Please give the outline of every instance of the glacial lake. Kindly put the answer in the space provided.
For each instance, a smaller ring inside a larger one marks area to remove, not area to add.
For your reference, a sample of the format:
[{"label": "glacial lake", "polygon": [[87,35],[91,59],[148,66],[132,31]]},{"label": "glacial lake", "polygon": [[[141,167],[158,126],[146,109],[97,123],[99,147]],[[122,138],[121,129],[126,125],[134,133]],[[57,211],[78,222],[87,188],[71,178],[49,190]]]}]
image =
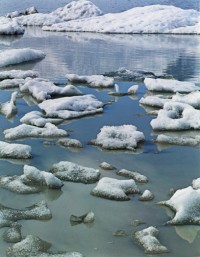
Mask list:
[{"label": "glacial lake", "polygon": [[[137,184],[141,191],[145,189],[151,190],[155,197],[153,201],[145,202],[138,201],[139,195],[131,195],[130,200],[124,202],[107,200],[90,195],[90,191],[94,188],[95,184],[84,185],[86,184],[66,182],[62,190],[47,190],[39,194],[22,195],[14,193],[4,189],[0,189],[0,203],[13,208],[24,208],[42,200],[46,200],[54,218],[49,221],[18,221],[22,226],[22,236],[35,235],[51,243],[53,251],[79,251],[87,257],[142,257],[146,256],[141,248],[130,238],[134,232],[149,226],[156,226],[159,231],[159,241],[168,248],[170,252],[161,256],[180,257],[194,257],[200,255],[200,226],[171,226],[165,224],[170,218],[164,208],[157,205],[158,202],[169,199],[169,189],[179,189],[191,185],[193,179],[200,177],[200,148],[173,146],[161,148],[152,141],[156,136],[149,123],[155,117],[148,115],[143,107],[139,105],[139,101],[147,92],[143,82],[116,81],[123,93],[132,85],[140,85],[136,97],[115,97],[107,95],[111,90],[97,90],[81,85],[76,86],[84,93],[92,93],[100,100],[109,104],[104,107],[104,112],[100,115],[93,116],[67,121],[57,127],[67,130],[70,134],[70,138],[79,139],[84,146],[80,151],[64,148],[54,144],[56,140],[34,139],[27,139],[14,141],[32,146],[33,158],[27,164],[34,166],[41,170],[49,170],[53,164],[62,161],[71,161],[81,165],[98,169],[101,162],[106,161],[119,169],[123,168],[137,171],[148,177],[149,183],[141,185]],[[100,74],[117,70],[122,67],[132,70],[152,71],[156,74],[163,74],[172,75],[175,79],[194,82],[200,85],[200,36],[172,35],[109,35],[81,33],[55,33],[43,32],[41,28],[27,27],[25,35],[16,37],[0,37],[0,51],[8,49],[28,47],[43,50],[46,54],[46,58],[41,61],[12,66],[0,70],[19,69],[26,70],[30,69],[39,72],[40,76],[65,85],[67,82],[66,73],[76,73],[82,75]],[[133,124],[144,133],[146,140],[140,153],[114,152],[104,151],[88,144],[89,140],[94,139],[104,125],[122,125],[124,124]],[[14,127],[20,124],[20,118],[26,113],[32,110],[38,110],[37,106],[19,98],[17,102],[18,114],[10,121],[6,120],[4,116],[0,116],[1,131],[0,140],[4,140],[3,129]],[[22,175],[24,163],[15,163],[0,159],[0,175]],[[91,210],[95,213],[95,223],[91,226],[82,225],[70,226],[70,214],[81,215]],[[6,228],[0,228],[0,256],[5,256],[5,252],[8,245],[3,241],[2,236]],[[12,91],[2,90],[0,94],[0,102],[8,101]],[[124,179],[116,175],[114,171],[107,171],[101,170],[102,176]],[[128,236],[122,237],[117,237],[112,234],[118,230],[124,230]],[[147,223],[136,227],[131,225],[132,221],[137,219]]]}]

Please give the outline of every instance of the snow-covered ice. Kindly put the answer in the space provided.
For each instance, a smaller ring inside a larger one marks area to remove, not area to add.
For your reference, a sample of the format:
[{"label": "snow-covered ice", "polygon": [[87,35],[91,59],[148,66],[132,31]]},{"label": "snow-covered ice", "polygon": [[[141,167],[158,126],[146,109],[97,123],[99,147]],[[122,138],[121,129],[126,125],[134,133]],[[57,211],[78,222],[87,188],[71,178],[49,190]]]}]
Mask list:
[{"label": "snow-covered ice", "polygon": [[31,146],[22,144],[16,144],[12,143],[12,144],[6,142],[0,141],[0,158],[4,158],[21,159],[27,159],[31,158]]},{"label": "snow-covered ice", "polygon": [[15,89],[20,87],[18,86],[25,83],[25,80],[23,79],[7,79],[0,81],[0,89]]},{"label": "snow-covered ice", "polygon": [[194,147],[200,144],[200,136],[190,136],[184,135],[176,136],[172,136],[161,134],[159,135],[158,135],[155,141],[156,143],[163,144],[179,145],[182,146],[190,146]]},{"label": "snow-covered ice", "polygon": [[0,103],[0,113],[6,117],[8,119],[14,116],[17,112],[16,102],[17,92],[13,92],[11,96],[11,97],[10,101],[4,103]]},{"label": "snow-covered ice", "polygon": [[32,78],[37,77],[40,75],[35,71],[29,70],[23,71],[25,70],[9,70],[7,71],[1,71],[0,74],[0,80],[11,79],[24,79],[28,77]]},{"label": "snow-covered ice", "polygon": [[146,189],[139,198],[140,201],[149,201],[153,199],[154,197],[153,193],[149,190],[147,189]]},{"label": "snow-covered ice", "polygon": [[57,144],[64,147],[80,148],[84,147],[83,146],[82,144],[79,140],[75,139],[67,138],[61,138],[63,139],[58,139],[56,143]]},{"label": "snow-covered ice", "polygon": [[13,65],[25,62],[32,61],[40,59],[42,59],[45,57],[45,53],[43,51],[39,50],[32,49],[28,48],[24,48],[20,49],[11,49],[3,51],[0,52],[0,67],[4,67],[9,65]]},{"label": "snow-covered ice", "polygon": [[16,243],[21,241],[22,240],[21,229],[21,224],[19,224],[16,222],[15,222],[11,224],[10,228],[9,228],[4,232],[3,237],[4,241],[6,241],[8,243]]},{"label": "snow-covered ice", "polygon": [[194,91],[196,92],[192,92],[188,94],[183,94],[177,93],[172,97],[172,101],[174,101],[188,104],[194,107],[195,108],[200,109],[200,92],[198,91]]},{"label": "snow-covered ice", "polygon": [[171,99],[162,95],[149,95],[151,96],[142,97],[139,102],[141,104],[157,108],[163,108],[164,104],[167,102],[171,100]]},{"label": "snow-covered ice", "polygon": [[133,179],[137,182],[142,183],[146,183],[148,182],[148,178],[140,173],[138,172],[125,169],[121,169],[117,171],[116,174],[122,176],[127,177]]},{"label": "snow-covered ice", "polygon": [[106,162],[103,162],[99,165],[102,169],[107,170],[115,170],[116,168],[112,165],[111,164]]},{"label": "snow-covered ice", "polygon": [[22,12],[16,11],[9,13],[7,13],[6,17],[9,18],[13,18],[18,17],[24,15],[28,15],[36,13],[38,13],[37,9],[33,6],[32,7],[26,8],[26,10]]},{"label": "snow-covered ice", "polygon": [[11,35],[24,34],[25,30],[25,28],[16,21],[12,20],[8,18],[2,17],[0,17],[0,35]]},{"label": "snow-covered ice", "polygon": [[144,134],[142,132],[138,131],[136,127],[132,125],[122,125],[120,126],[105,126],[101,128],[100,132],[97,136],[97,138],[91,141],[91,144],[93,144],[101,147],[108,150],[126,150],[135,151],[138,147],[138,143],[145,140]]},{"label": "snow-covered ice", "polygon": [[199,33],[199,28],[198,28],[200,13],[195,10],[185,10],[174,6],[162,5],[152,5],[150,6],[138,7],[119,13],[110,13],[97,17],[88,18],[59,23],[51,26],[44,26],[43,30],[60,31],[68,31],[87,32],[110,33]]}]

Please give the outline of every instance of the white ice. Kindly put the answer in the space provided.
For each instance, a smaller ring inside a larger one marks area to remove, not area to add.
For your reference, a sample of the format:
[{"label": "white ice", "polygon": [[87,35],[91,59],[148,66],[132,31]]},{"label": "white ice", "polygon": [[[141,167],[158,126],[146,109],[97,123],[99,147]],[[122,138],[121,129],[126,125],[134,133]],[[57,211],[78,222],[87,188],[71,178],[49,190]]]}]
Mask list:
[{"label": "white ice", "polygon": [[24,34],[25,30],[23,26],[21,25],[16,21],[12,20],[8,18],[2,17],[0,17],[0,35],[11,35]]},{"label": "white ice", "polygon": [[0,141],[0,158],[4,158],[21,159],[27,159],[31,158],[31,147],[27,145],[21,144],[11,144],[6,142]]},{"label": "white ice", "polygon": [[29,70],[23,71],[25,70],[9,70],[7,71],[1,71],[0,74],[0,80],[11,79],[24,79],[28,77],[38,77],[39,74],[35,71]]}]

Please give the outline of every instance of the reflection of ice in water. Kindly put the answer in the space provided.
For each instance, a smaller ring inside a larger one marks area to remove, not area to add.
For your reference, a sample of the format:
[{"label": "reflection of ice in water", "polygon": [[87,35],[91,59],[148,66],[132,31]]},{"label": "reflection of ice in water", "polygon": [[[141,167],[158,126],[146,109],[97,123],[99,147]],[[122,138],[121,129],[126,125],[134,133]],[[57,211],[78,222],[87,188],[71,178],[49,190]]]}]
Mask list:
[{"label": "reflection of ice in water", "polygon": [[182,238],[190,243],[194,243],[193,242],[198,234],[200,230],[200,226],[193,226],[189,225],[191,226],[175,226],[175,230],[178,235]]}]

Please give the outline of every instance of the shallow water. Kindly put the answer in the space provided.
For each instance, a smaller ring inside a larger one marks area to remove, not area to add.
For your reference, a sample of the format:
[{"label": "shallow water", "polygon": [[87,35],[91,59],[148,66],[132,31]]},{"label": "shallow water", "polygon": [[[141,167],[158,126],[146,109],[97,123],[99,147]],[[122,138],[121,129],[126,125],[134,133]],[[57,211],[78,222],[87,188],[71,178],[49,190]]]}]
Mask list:
[{"label": "shallow water", "polygon": [[[199,160],[200,149],[188,147],[170,147],[160,151],[152,141],[155,136],[151,129],[150,122],[153,117],[147,116],[145,110],[138,103],[139,99],[147,92],[143,83],[129,82],[118,82],[121,91],[127,92],[127,88],[134,84],[139,84],[139,90],[135,98],[127,97],[112,97],[108,95],[109,90],[98,90],[76,85],[85,93],[94,93],[98,99],[112,104],[105,106],[103,114],[65,122],[58,127],[70,131],[70,137],[78,139],[84,144],[84,148],[79,151],[72,151],[53,144],[46,145],[44,139],[27,139],[16,141],[32,145],[33,159],[27,163],[43,170],[49,170],[54,163],[65,160],[72,161],[85,166],[97,168],[101,162],[107,161],[119,169],[124,168],[138,171],[149,178],[149,183],[145,185],[139,185],[140,190],[149,189],[155,194],[155,200],[146,203],[138,201],[138,195],[132,196],[129,202],[117,202],[94,197],[89,194],[95,185],[86,185],[67,182],[61,191],[48,190],[39,194],[29,195],[19,195],[0,188],[0,203],[15,208],[24,208],[44,199],[53,213],[53,219],[47,222],[35,221],[21,221],[23,237],[29,234],[36,235],[47,241],[51,242],[54,250],[81,251],[86,257],[115,257],[146,256],[143,252],[131,239],[131,233],[147,226],[157,226],[160,232],[159,236],[160,242],[168,247],[171,253],[161,256],[188,257],[198,256],[200,251],[198,226],[183,226],[177,227],[164,225],[169,218],[164,208],[159,207],[155,203],[169,198],[168,193],[171,188],[182,188],[190,185],[193,179],[199,177],[200,158]],[[41,76],[58,82],[66,83],[65,73],[76,73],[84,75],[98,74],[119,69],[121,67],[133,70],[140,70],[151,71],[157,74],[169,74],[180,80],[190,81],[200,84],[200,37],[196,36],[150,35],[106,35],[82,33],[52,33],[44,32],[39,28],[27,28],[25,36],[17,38],[0,38],[0,50],[28,47],[44,50],[46,57],[43,61],[14,66],[18,69],[32,69],[39,72]],[[124,124],[135,124],[139,130],[144,132],[146,140],[141,153],[136,154],[121,152],[114,153],[101,150],[88,144],[90,140],[95,138],[101,127],[105,125],[121,125]],[[11,123],[0,115],[1,132],[6,128],[13,127],[19,124],[19,120],[23,115],[31,110],[38,110],[37,106],[29,105],[22,99],[17,100],[18,113]],[[93,226],[89,227],[83,224],[71,227],[69,220],[71,214],[82,215],[90,210],[95,213],[95,221]],[[23,173],[23,163],[12,163],[5,160],[0,160],[0,175],[18,175]],[[0,102],[4,102],[10,99],[11,91],[1,91]],[[115,237],[111,234],[120,229],[125,229],[127,237]],[[131,221],[136,219],[143,220],[147,224],[137,227],[131,226]],[[1,240],[0,247],[0,256],[4,256],[8,245]],[[102,176],[117,177],[114,171],[102,171]],[[0,134],[0,140],[4,140],[3,133]],[[4,227],[0,231],[1,235],[5,229]],[[9,67],[5,69],[12,69],[15,67]]]}]

